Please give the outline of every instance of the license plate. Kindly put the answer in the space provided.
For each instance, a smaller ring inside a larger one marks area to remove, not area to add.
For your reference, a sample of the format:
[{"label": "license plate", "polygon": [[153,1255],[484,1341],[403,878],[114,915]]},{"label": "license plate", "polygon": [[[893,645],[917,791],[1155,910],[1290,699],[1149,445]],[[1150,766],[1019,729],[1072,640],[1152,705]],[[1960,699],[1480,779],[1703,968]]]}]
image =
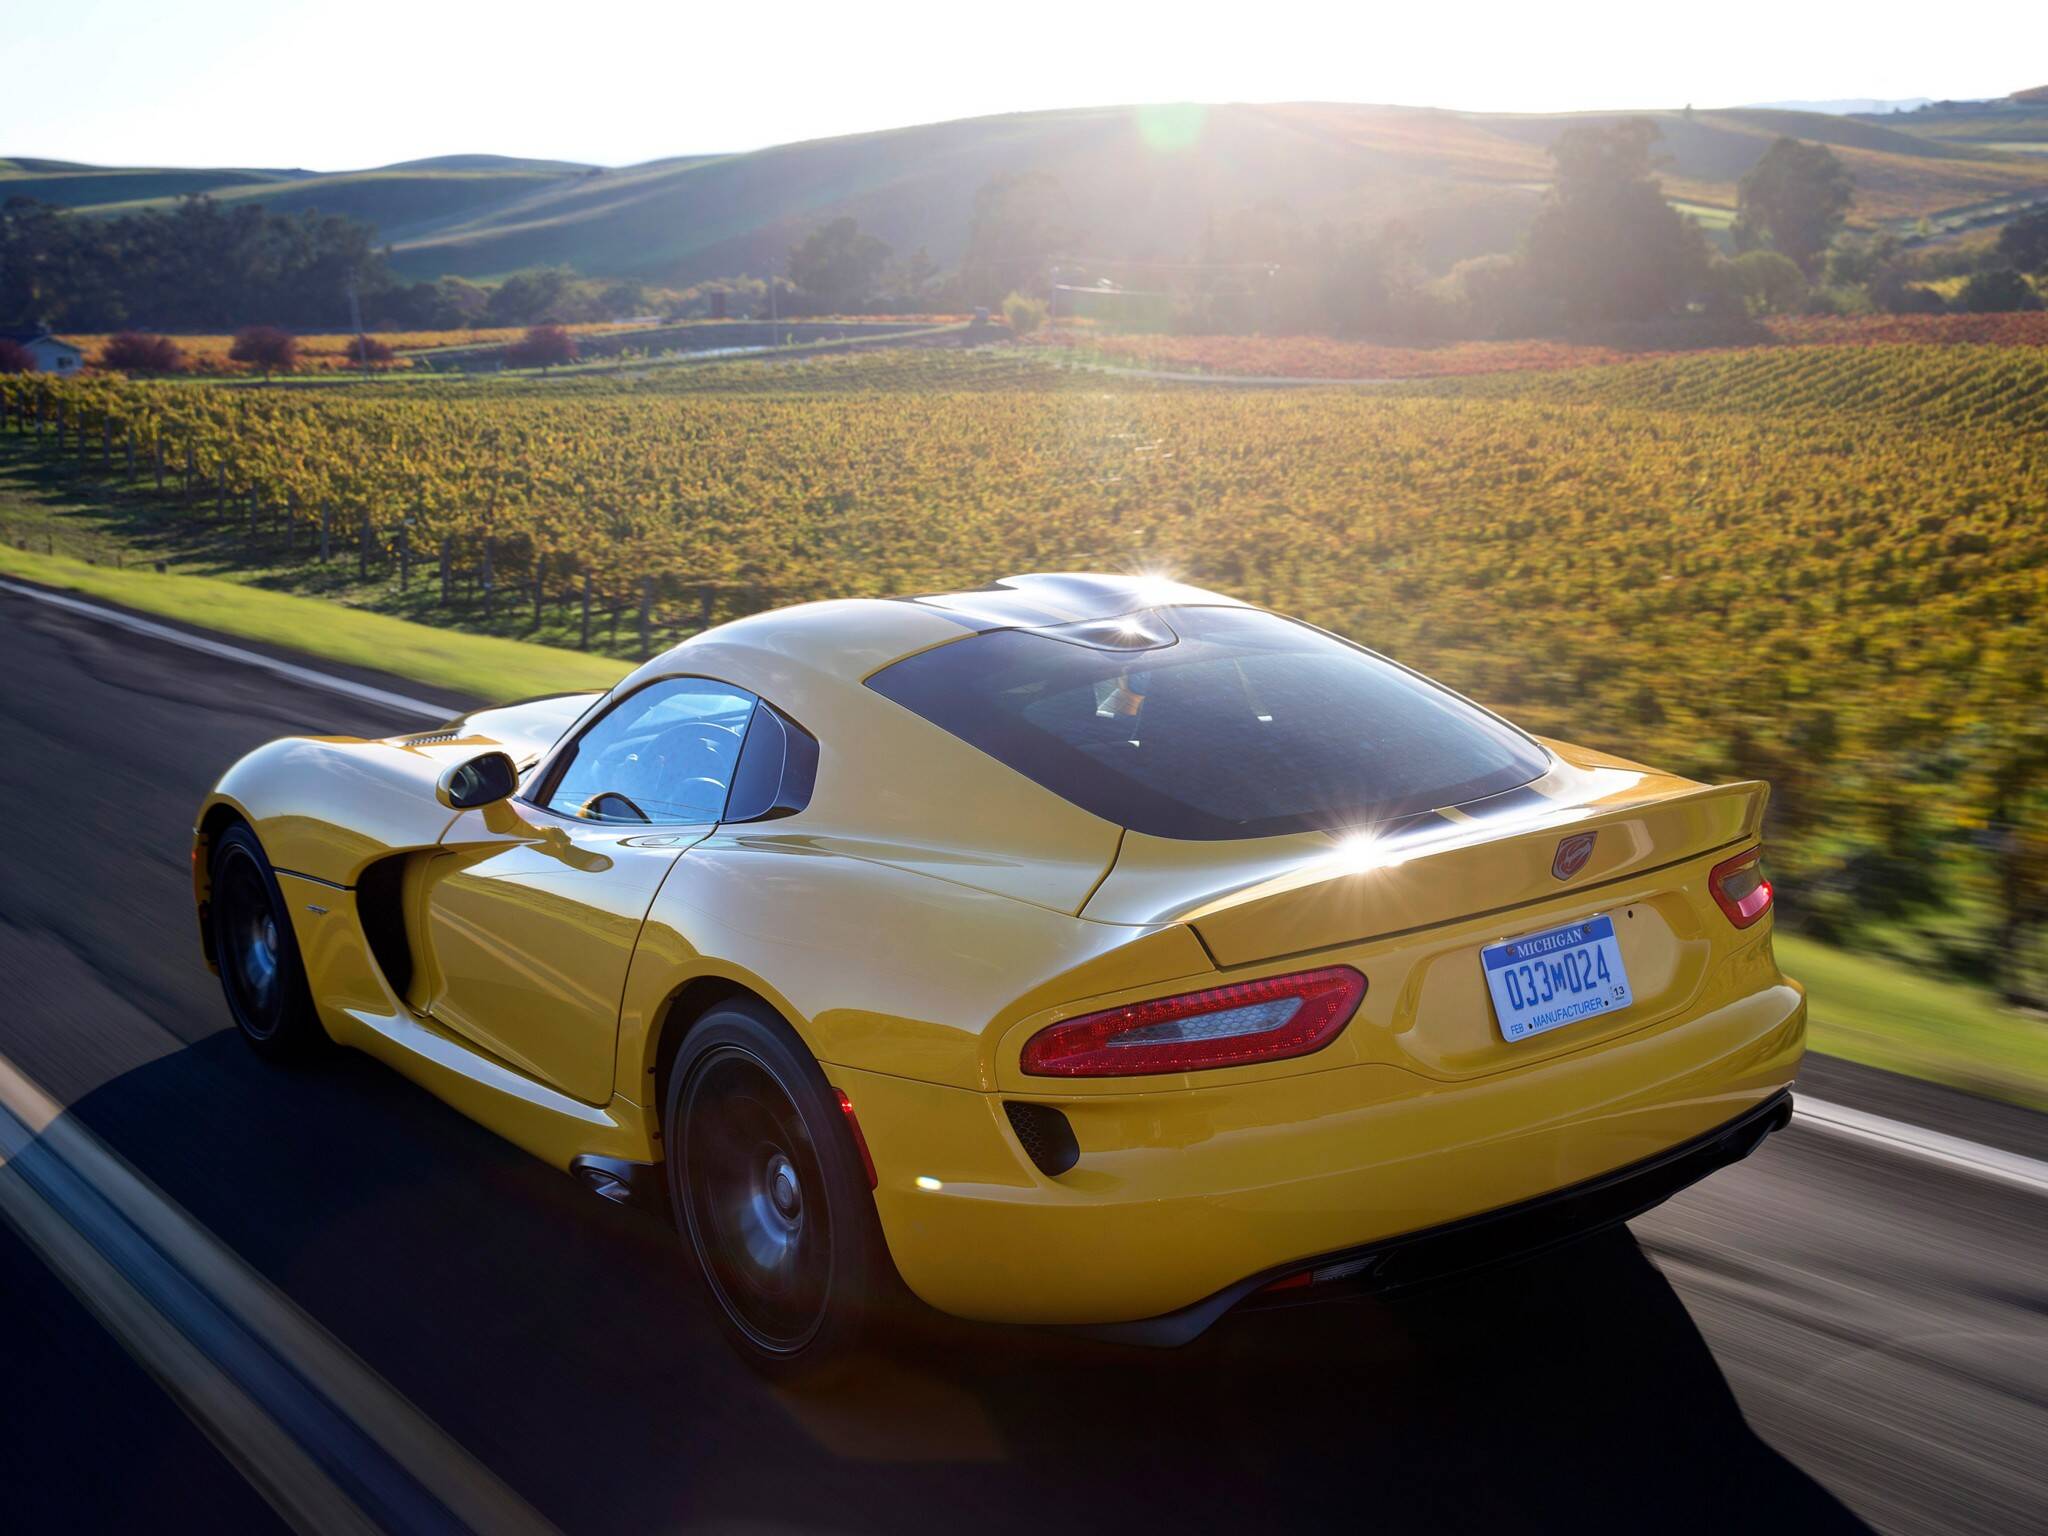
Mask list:
[{"label": "license plate", "polygon": [[1630,1005],[1632,994],[1610,916],[1604,914],[1486,947],[1481,952],[1486,978],[1504,1039],[1513,1042]]}]

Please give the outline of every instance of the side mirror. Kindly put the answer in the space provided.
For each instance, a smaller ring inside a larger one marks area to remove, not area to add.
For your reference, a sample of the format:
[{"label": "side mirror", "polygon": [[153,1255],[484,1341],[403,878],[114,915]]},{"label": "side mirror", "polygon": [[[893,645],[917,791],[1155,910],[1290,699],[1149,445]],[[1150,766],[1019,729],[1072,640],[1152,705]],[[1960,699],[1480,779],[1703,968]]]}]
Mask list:
[{"label": "side mirror", "polygon": [[437,781],[436,796],[440,803],[452,809],[463,810],[494,804],[509,797],[518,787],[518,770],[512,758],[500,750],[480,754],[444,770]]}]

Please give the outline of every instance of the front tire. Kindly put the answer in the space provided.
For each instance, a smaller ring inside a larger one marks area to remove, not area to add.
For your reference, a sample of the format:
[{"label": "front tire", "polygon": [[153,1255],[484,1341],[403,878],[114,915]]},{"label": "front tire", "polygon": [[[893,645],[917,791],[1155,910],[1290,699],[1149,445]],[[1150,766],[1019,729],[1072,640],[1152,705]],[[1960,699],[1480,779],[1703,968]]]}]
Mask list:
[{"label": "front tire", "polygon": [[214,957],[229,1008],[244,1040],[260,1055],[273,1060],[300,1059],[312,1054],[328,1042],[315,1010],[284,899],[259,840],[249,826],[237,824],[219,835],[210,858],[210,921]]},{"label": "front tire", "polygon": [[844,1122],[837,1095],[795,1033],[767,1007],[749,1000],[719,1006],[690,1028],[669,1077],[665,1119],[665,1159],[678,1230],[686,1237],[722,1325],[741,1355],[760,1372],[776,1380],[816,1379],[840,1369],[873,1325],[893,1279],[863,1160]]}]

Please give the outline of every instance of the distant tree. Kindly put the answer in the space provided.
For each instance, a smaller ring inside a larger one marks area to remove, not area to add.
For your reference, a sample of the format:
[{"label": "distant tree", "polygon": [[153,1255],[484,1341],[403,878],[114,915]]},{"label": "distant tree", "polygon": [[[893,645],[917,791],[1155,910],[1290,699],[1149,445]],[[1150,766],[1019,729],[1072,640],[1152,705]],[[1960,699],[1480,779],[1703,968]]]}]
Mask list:
[{"label": "distant tree", "polygon": [[1956,305],[1965,312],[1984,313],[2041,309],[2044,302],[2021,273],[2008,267],[1976,274],[1969,278],[1957,296]]},{"label": "distant tree", "polygon": [[1910,273],[1897,265],[1881,270],[1869,283],[1869,292],[1872,302],[1880,309],[1893,314],[1938,313],[1947,308],[1939,292],[1914,281]]},{"label": "distant tree", "polygon": [[1898,237],[1889,231],[1869,237],[1838,236],[1827,250],[1821,280],[1828,286],[1841,287],[1872,284],[1885,271],[1899,264],[1904,258]]},{"label": "distant tree", "polygon": [[11,339],[0,338],[0,375],[26,373],[35,370],[34,359],[26,349]]},{"label": "distant tree", "polygon": [[2022,272],[2048,273],[2048,209],[2043,209],[2008,222],[2000,232],[1996,248],[2000,257]]},{"label": "distant tree", "polygon": [[344,349],[345,358],[352,364],[379,366],[395,362],[396,353],[389,344],[374,336],[360,334],[350,338]]},{"label": "distant tree", "polygon": [[237,332],[229,350],[229,359],[257,369],[266,380],[275,372],[291,372],[298,362],[298,341],[288,332],[275,326],[252,326]]},{"label": "distant tree", "polygon": [[878,282],[878,297],[884,307],[903,313],[930,307],[938,271],[926,248],[921,245],[907,257],[891,259],[884,267]]},{"label": "distant tree", "polygon": [[1472,336],[1487,338],[1527,335],[1545,329],[1555,316],[1555,305],[1537,292],[1525,261],[1505,252],[1470,258],[1454,266],[1445,285],[1455,307],[1462,315],[1464,330]]},{"label": "distant tree", "polygon": [[530,328],[520,342],[515,343],[505,349],[503,358],[510,366],[546,368],[574,362],[578,355],[578,345],[576,337],[560,325],[544,325]]},{"label": "distant tree", "polygon": [[993,304],[1009,291],[1033,288],[1044,282],[1051,259],[1073,240],[1064,190],[1056,177],[1044,172],[998,175],[978,189],[974,199],[967,244],[960,266],[963,299],[969,304]]},{"label": "distant tree", "polygon": [[1048,305],[1043,299],[1012,291],[1002,302],[1002,312],[1013,334],[1021,336],[1035,331],[1044,324],[1048,316]]},{"label": "distant tree", "polygon": [[557,323],[573,317],[571,313],[575,276],[569,268],[550,267],[514,272],[490,293],[484,314],[491,324],[505,326]]},{"label": "distant tree", "polygon": [[435,327],[448,329],[478,327],[485,323],[489,306],[490,292],[482,286],[459,277],[443,277],[434,284]]},{"label": "distant tree", "polygon": [[1806,302],[1808,285],[1798,266],[1789,258],[1775,251],[1752,250],[1726,263],[1728,274],[1749,315],[1780,315],[1794,313]]},{"label": "distant tree", "polygon": [[364,303],[372,323],[410,330],[452,330],[482,324],[491,292],[464,279],[450,277],[392,288]]},{"label": "distant tree", "polygon": [[1651,147],[1660,135],[1656,125],[1644,117],[1574,126],[1560,135],[1551,151],[1557,170],[1555,182],[1527,237],[1525,260],[1533,288],[1572,321],[1640,320],[1672,314],[1704,283],[1710,249],[1697,226],[1670,207],[1652,173]]},{"label": "distant tree", "polygon": [[1780,137],[1738,183],[1738,216],[1732,232],[1739,251],[1770,247],[1797,263],[1808,277],[1817,275],[1819,260],[1844,223],[1853,195],[1853,178],[1827,146]]},{"label": "distant tree", "polygon": [[646,285],[636,280],[622,279],[608,284],[597,297],[596,306],[604,317],[614,319],[635,318],[648,312],[650,301]]},{"label": "distant tree", "polygon": [[97,361],[101,367],[131,373],[170,375],[186,372],[187,360],[181,347],[170,337],[125,330],[111,337],[103,347]]},{"label": "distant tree", "polygon": [[869,302],[891,248],[875,236],[862,233],[853,217],[838,217],[816,229],[789,249],[788,276],[813,302],[815,308],[828,313],[856,313]]}]

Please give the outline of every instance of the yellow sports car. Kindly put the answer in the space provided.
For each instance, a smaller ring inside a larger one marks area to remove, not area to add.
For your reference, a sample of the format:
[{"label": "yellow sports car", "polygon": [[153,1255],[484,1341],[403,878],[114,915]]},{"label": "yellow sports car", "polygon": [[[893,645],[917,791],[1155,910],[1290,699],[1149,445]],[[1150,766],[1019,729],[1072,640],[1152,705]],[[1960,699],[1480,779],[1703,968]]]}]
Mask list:
[{"label": "yellow sports car", "polygon": [[1157,579],[1034,574],[947,596],[812,603],[715,627],[643,665],[612,690],[483,710],[421,735],[274,741],[235,764],[200,810],[192,863],[205,950],[247,1041],[280,1057],[332,1040],[367,1051],[607,1198],[671,1211],[730,1335],[757,1365],[793,1372],[841,1355],[885,1301],[907,1291],[946,1313],[1167,1343],[1192,1337],[1231,1307],[1403,1286],[1627,1218],[1749,1150],[1786,1121],[1804,1034],[1804,994],[1776,968],[1759,841],[1765,785],[1707,786],[1524,732],[1415,673],[1335,635],[1213,593]]}]

